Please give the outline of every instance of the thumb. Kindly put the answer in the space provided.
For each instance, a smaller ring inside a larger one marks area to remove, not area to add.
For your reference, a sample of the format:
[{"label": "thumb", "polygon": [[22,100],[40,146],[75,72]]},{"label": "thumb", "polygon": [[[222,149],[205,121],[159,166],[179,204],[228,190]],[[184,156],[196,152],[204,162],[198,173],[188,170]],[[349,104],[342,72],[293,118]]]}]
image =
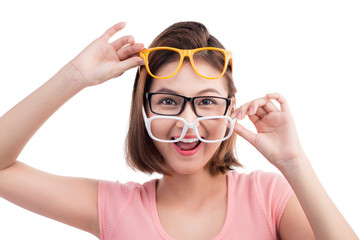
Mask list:
[{"label": "thumb", "polygon": [[255,146],[256,137],[257,135],[251,131],[247,129],[243,126],[237,122],[235,124],[234,131],[240,136],[246,140],[251,144],[254,146]]},{"label": "thumb", "polygon": [[130,69],[144,64],[143,59],[139,57],[135,56],[130,58],[129,58],[125,60],[121,61],[116,64],[115,71],[117,74],[115,75],[119,76],[123,74],[126,71]]}]

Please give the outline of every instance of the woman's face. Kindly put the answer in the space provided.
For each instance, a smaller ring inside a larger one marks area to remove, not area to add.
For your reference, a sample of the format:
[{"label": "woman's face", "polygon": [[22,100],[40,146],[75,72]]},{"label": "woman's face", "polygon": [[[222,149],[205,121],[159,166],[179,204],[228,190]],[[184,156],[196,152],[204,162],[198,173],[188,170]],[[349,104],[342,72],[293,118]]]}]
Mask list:
[{"label": "woman's face", "polygon": [[[169,172],[172,174],[192,174],[203,169],[222,142],[211,143],[197,142],[193,129],[188,129],[184,138],[186,142],[170,143],[164,143],[153,140],[155,145],[164,158]],[[172,93],[182,95],[187,97],[208,96],[228,97],[227,84],[224,76],[218,79],[212,80],[204,79],[195,73],[189,62],[184,62],[178,73],[172,77],[167,79],[154,79],[149,92],[156,93]],[[151,130],[170,138],[176,136],[180,136],[184,125],[181,121],[164,120],[159,124],[154,124]],[[206,139],[220,134],[224,135],[226,131],[226,124],[218,124],[217,126],[205,125],[200,123],[196,126],[200,135]],[[182,112],[177,117],[183,118],[189,123],[193,123],[196,118],[198,118],[194,112],[190,102],[187,102]],[[168,63],[161,67],[158,71],[164,73],[173,69],[172,63]],[[218,71],[210,65],[204,62],[200,67],[207,71]],[[146,110],[148,117],[156,115],[150,111],[149,106]],[[186,143],[191,141],[192,138],[195,142],[191,143]],[[226,113],[229,115],[230,110]],[[231,109],[232,105],[228,108]]]}]

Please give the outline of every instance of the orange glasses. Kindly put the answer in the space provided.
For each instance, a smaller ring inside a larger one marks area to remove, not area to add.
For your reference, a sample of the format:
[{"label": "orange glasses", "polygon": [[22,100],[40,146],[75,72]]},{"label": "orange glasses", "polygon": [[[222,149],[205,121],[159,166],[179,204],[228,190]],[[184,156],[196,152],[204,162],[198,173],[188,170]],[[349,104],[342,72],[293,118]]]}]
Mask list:
[{"label": "orange glasses", "polygon": [[[173,76],[178,72],[182,65],[184,57],[188,57],[190,61],[191,65],[196,73],[200,76],[206,79],[216,79],[221,77],[225,73],[228,66],[228,62],[231,61],[231,72],[232,70],[232,52],[227,50],[213,47],[207,47],[192,49],[180,49],[169,47],[154,47],[156,48],[145,49],[140,52],[140,55],[144,60],[145,65],[148,72],[153,78],[164,79],[169,78]],[[202,62],[208,62],[212,58],[220,58],[223,65],[217,69],[213,68],[210,72],[208,68],[204,68]],[[168,63],[166,71],[158,71],[158,68],[161,63],[155,63],[159,61],[164,61],[165,57]]]}]

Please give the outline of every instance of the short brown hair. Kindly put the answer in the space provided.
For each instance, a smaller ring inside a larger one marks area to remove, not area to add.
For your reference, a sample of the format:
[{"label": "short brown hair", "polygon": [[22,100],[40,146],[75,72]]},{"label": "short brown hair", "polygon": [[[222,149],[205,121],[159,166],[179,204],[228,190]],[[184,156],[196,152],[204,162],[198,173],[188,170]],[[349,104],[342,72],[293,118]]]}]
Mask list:
[{"label": "short brown hair", "polygon": [[[130,114],[129,127],[125,147],[127,163],[132,169],[136,169],[149,174],[156,172],[162,174],[169,174],[165,167],[165,161],[163,157],[154,145],[153,141],[149,136],[146,130],[142,114],[142,104],[146,109],[147,103],[144,94],[150,89],[152,82],[152,78],[146,71],[145,67],[141,67],[136,76],[133,88]],[[210,47],[225,48],[216,38],[211,35],[203,24],[196,22],[180,22],[172,25],[166,29],[157,37],[154,40],[149,47],[167,46],[182,49],[191,49],[203,47]],[[237,166],[242,166],[236,159],[235,145],[236,139],[236,132],[229,139],[222,142],[209,161],[210,174],[214,175],[221,173],[223,174]],[[233,82],[230,65],[224,75],[227,81],[228,97],[234,97],[237,90]],[[157,65],[151,68],[156,70],[166,63],[166,58],[162,56],[148,61]],[[223,66],[222,59],[215,56],[207,59],[213,66]],[[231,109],[231,114],[234,110],[235,109]]]}]

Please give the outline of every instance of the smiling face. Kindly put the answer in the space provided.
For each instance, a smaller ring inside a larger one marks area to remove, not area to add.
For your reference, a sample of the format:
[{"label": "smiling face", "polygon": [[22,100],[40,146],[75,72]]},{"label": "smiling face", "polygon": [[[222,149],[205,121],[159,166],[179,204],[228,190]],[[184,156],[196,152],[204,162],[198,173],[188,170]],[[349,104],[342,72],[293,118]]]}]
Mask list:
[{"label": "smiling face", "polygon": [[[236,134],[233,133],[230,138],[220,143],[205,143],[201,145],[197,152],[188,156],[181,155],[171,143],[160,144],[159,142],[152,140],[147,131],[142,114],[143,105],[148,107],[147,100],[144,93],[158,90],[161,88],[166,88],[183,96],[190,97],[205,94],[217,95],[226,97],[231,96],[234,106],[234,97],[237,91],[233,79],[231,65],[228,65],[225,73],[222,78],[211,80],[203,79],[197,75],[189,65],[189,59],[186,57],[180,71],[170,79],[152,79],[145,67],[140,67],[135,79],[132,96],[129,125],[126,141],[126,156],[127,164],[132,168],[148,174],[157,173],[168,175],[175,171],[186,173],[190,173],[202,169],[205,163],[209,162],[208,167],[211,175],[224,174],[236,167],[242,166],[238,161],[234,150],[236,143]],[[198,22],[190,22],[188,21],[175,23],[167,28],[157,36],[149,46],[149,49],[164,46],[181,49],[194,49],[206,47],[211,47],[225,49],[225,48],[218,39],[211,35],[204,25]],[[164,71],[169,71],[164,64],[170,64],[170,56],[161,54],[156,54],[148,58],[149,66],[153,72]],[[214,69],[205,64],[200,68],[205,68],[205,71],[218,71],[217,68],[222,69],[224,63],[222,57],[206,54],[198,58],[216,67]],[[195,117],[190,107],[189,101],[187,102],[186,107],[179,117],[182,117],[191,123]],[[228,108],[229,114],[235,109],[231,106]],[[148,118],[153,114],[147,109],[146,109]],[[216,89],[217,93],[208,89]],[[200,134],[204,134],[203,127]],[[196,67],[200,72],[204,71]],[[203,90],[209,93],[201,93]],[[193,130],[189,129],[188,134]],[[187,139],[188,142],[194,139]],[[176,128],[171,128],[168,132]],[[162,124],[162,128],[166,127]]]},{"label": "smiling face", "polygon": [[[212,143],[208,143],[198,142],[193,129],[188,129],[184,138],[184,142],[172,143],[165,143],[154,141],[154,144],[165,160],[168,171],[172,174],[176,173],[181,174],[192,174],[203,169],[222,142]],[[189,97],[208,96],[228,97],[228,91],[225,77],[213,80],[204,79],[195,73],[189,62],[184,62],[178,73],[172,77],[167,79],[153,79],[149,92],[156,93],[173,93]],[[155,124],[152,131],[156,131],[166,138],[171,139],[180,136],[184,123],[180,121],[164,121],[161,123]],[[224,136],[226,129],[226,124],[212,124],[208,125],[199,123],[196,125],[200,135],[206,139],[219,134]],[[194,112],[190,102],[187,102],[183,111],[177,116],[185,119],[189,123],[193,123],[196,118],[198,118]],[[172,62],[162,66],[157,72],[165,73],[173,69]],[[218,71],[208,64],[204,63],[199,66],[205,71]],[[150,111],[148,106],[146,110],[148,117],[156,115]],[[227,116],[230,111],[228,110]]]}]

